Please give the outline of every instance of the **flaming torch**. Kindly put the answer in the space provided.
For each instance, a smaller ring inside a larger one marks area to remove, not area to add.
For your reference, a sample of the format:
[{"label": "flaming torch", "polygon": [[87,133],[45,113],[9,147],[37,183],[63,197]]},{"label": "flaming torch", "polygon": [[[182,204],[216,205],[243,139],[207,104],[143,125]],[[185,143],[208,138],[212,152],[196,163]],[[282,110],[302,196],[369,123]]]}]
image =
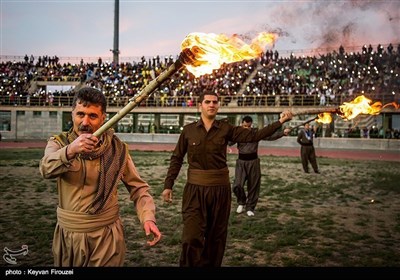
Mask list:
[{"label": "flaming torch", "polygon": [[318,114],[318,116],[315,120],[321,123],[330,123],[332,120],[330,113],[335,113],[341,117],[346,120],[350,120],[356,117],[361,114],[378,115],[382,109],[388,106],[392,106],[396,109],[399,109],[400,105],[395,102],[388,103],[384,105],[379,101],[372,103],[373,101],[367,98],[363,95],[356,97],[353,101],[345,102],[337,108],[332,108],[323,110],[319,109],[311,110],[299,110],[294,112],[293,115],[310,114]]},{"label": "flaming torch", "polygon": [[311,122],[314,121],[321,123],[330,123],[332,121],[332,117],[330,113],[321,113],[316,117],[312,118],[296,126],[289,128],[292,130],[296,128],[298,128],[305,125],[306,124]]},{"label": "flaming torch", "polygon": [[166,80],[176,72],[184,67],[196,77],[206,74],[212,73],[213,69],[218,69],[223,63],[227,64],[244,60],[253,59],[259,57],[262,53],[267,44],[273,44],[277,38],[276,34],[263,32],[252,40],[251,44],[247,44],[236,35],[229,37],[223,34],[190,33],[184,40],[181,45],[182,52],[180,54],[178,59],[157,77],[153,80],[136,96],[130,99],[127,105],[123,108],[93,134],[97,137],[103,134],[106,130],[110,128],[139,104],[150,96],[156,88],[157,88]]},{"label": "flaming torch", "polygon": [[339,115],[346,120],[350,120],[356,117],[360,114],[378,115],[382,109],[388,106],[392,106],[398,109],[400,105],[395,102],[393,102],[383,105],[379,101],[372,104],[372,100],[369,99],[362,95],[357,97],[353,101],[349,102],[344,102],[339,108]]}]

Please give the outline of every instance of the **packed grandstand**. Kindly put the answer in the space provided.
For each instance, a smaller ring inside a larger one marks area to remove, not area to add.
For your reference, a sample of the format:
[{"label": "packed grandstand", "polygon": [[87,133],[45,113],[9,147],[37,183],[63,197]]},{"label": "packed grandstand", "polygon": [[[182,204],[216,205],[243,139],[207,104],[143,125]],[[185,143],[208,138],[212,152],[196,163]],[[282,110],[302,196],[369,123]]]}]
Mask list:
[{"label": "packed grandstand", "polygon": [[[219,93],[221,106],[240,107],[250,106],[277,107],[326,106],[338,106],[353,99],[357,96],[362,95],[385,104],[392,102],[399,103],[400,81],[400,44],[390,44],[384,45],[364,45],[357,51],[348,51],[343,47],[319,55],[290,55],[282,58],[277,51],[267,50],[260,58],[223,65],[211,74],[203,75],[197,78],[183,68],[170,77],[168,81],[162,84],[150,97],[139,105],[145,107],[188,107],[195,106],[198,94],[207,89]],[[123,62],[116,64],[98,58],[96,62],[86,62],[82,59],[76,64],[61,61],[59,57],[25,55],[18,60],[2,60],[0,67],[1,80],[0,97],[0,106],[70,106],[75,90],[83,86],[93,86],[104,92],[110,107],[123,107],[147,85],[178,58],[173,56],[142,58],[137,61]],[[398,128],[395,120],[389,128],[388,138],[399,138]]]}]

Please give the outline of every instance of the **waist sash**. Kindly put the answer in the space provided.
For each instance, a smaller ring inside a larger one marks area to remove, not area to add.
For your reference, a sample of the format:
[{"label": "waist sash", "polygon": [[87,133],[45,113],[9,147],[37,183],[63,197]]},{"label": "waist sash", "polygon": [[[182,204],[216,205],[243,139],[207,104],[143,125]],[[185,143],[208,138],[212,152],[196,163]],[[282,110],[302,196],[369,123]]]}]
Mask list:
[{"label": "waist sash", "polygon": [[312,141],[311,143],[303,143],[300,145],[305,146],[313,146],[313,145]]},{"label": "waist sash", "polygon": [[207,170],[195,169],[188,169],[188,183],[196,185],[211,186],[215,186],[228,185],[230,184],[229,175],[229,171],[228,167],[224,167],[226,168],[218,169]]},{"label": "waist sash", "polygon": [[104,227],[113,223],[119,218],[119,208],[117,204],[115,206],[101,213],[97,214],[91,214],[80,212],[76,212],[63,209],[59,207],[57,209],[57,214],[58,224],[64,229],[68,231],[75,232],[81,232],[81,233],[94,231]]},{"label": "waist sash", "polygon": [[241,160],[254,160],[258,158],[258,154],[257,153],[243,154],[239,153],[239,157],[237,157]]}]

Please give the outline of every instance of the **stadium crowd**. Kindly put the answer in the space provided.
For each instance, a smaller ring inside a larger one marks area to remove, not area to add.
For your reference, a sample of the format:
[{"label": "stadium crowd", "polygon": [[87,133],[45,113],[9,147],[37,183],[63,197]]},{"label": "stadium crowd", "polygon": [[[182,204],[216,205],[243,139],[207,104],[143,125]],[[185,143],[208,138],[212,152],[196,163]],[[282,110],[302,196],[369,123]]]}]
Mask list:
[{"label": "stadium crowd", "polygon": [[[364,45],[359,52],[346,52],[342,46],[337,50],[317,56],[300,56],[280,57],[277,51],[266,51],[261,58],[223,65],[212,73],[196,78],[184,68],[178,71],[141,105],[146,106],[193,106],[199,93],[206,89],[218,92],[223,106],[234,104],[236,106],[292,106],[315,105],[338,105],[345,101],[353,100],[355,96],[363,94],[374,100],[379,100],[384,103],[398,101],[400,85],[400,43],[395,50],[391,43],[385,47],[379,45],[375,47]],[[12,105],[69,106],[75,90],[57,91],[46,91],[45,86],[38,86],[38,82],[78,82],[77,88],[85,84],[102,90],[107,97],[109,106],[124,106],[132,96],[138,93],[174,61],[173,55],[162,59],[158,56],[147,60],[143,57],[141,61],[116,64],[104,62],[100,57],[96,63],[84,63],[83,59],[79,64],[65,63],[61,65],[57,56],[51,57],[45,56],[36,58],[26,55],[23,62],[6,61],[0,64],[1,83],[0,88],[0,105]]]}]

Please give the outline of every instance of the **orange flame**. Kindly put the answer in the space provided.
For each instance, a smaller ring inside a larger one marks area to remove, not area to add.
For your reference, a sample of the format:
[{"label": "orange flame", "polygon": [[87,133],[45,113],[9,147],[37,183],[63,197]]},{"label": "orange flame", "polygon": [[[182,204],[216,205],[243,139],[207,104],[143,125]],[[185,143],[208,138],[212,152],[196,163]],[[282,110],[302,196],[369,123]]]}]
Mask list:
[{"label": "orange flame", "polygon": [[321,123],[327,124],[332,122],[332,117],[330,113],[322,113],[318,114],[318,119],[317,117],[316,122]]},{"label": "orange flame", "polygon": [[400,108],[400,104],[398,104],[395,102],[390,102],[392,103],[388,103],[383,106],[382,109],[388,106],[392,106],[396,109],[399,109]]},{"label": "orange flame", "polygon": [[272,44],[276,41],[277,35],[272,33],[261,32],[257,37],[252,40],[251,44],[247,44],[240,39],[238,35],[233,35],[230,38],[223,34],[218,35],[211,33],[208,34],[196,32],[188,34],[181,45],[181,50],[189,49],[195,57],[195,63],[191,65],[186,65],[187,70],[191,72],[196,78],[204,74],[210,74],[215,69],[220,68],[223,63],[231,63],[256,58],[260,56],[267,44]]},{"label": "orange flame", "polygon": [[381,102],[376,102],[371,105],[372,101],[363,95],[356,97],[353,101],[349,102],[344,102],[343,105],[339,106],[339,110],[342,118],[349,120],[354,118],[358,116],[359,114],[363,114],[378,115],[383,107]]}]

